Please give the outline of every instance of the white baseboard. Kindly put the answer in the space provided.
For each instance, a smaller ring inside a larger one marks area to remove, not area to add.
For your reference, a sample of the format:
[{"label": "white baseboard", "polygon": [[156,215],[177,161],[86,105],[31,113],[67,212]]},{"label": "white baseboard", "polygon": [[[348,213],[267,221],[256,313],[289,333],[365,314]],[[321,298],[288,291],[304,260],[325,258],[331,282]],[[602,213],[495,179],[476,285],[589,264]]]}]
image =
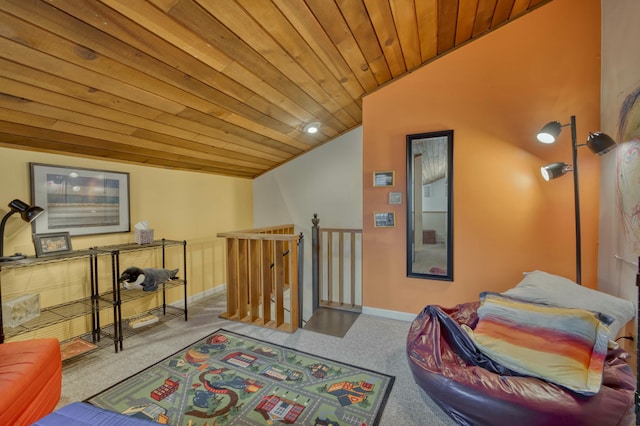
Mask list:
[{"label": "white baseboard", "polygon": [[[417,314],[382,309],[369,307],[362,307],[362,313],[365,314],[390,319],[410,322],[414,320]],[[188,303],[190,304],[209,296],[225,293],[226,289],[226,285],[224,284],[188,297]],[[178,301],[172,304],[172,306],[183,307],[182,301]]]},{"label": "white baseboard", "polygon": [[386,310],[377,308],[367,307],[362,307],[362,313],[365,314],[391,319],[410,322],[414,320],[417,314],[408,313],[397,311]]},{"label": "white baseboard", "polygon": [[[225,293],[226,289],[226,285],[220,285],[210,289],[208,289],[202,292],[198,293],[194,295],[188,296],[187,301],[189,305],[198,301],[206,297],[220,294]],[[177,301],[169,304],[171,306],[181,308],[185,306],[182,300]]]}]

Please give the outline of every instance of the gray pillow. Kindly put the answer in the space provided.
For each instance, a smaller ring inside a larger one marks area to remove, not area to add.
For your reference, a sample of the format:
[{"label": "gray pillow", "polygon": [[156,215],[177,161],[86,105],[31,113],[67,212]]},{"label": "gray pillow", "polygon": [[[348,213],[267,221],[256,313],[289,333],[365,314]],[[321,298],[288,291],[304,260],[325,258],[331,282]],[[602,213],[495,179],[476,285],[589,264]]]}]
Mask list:
[{"label": "gray pillow", "polygon": [[559,307],[584,309],[605,314],[616,320],[608,326],[611,333],[611,338],[615,339],[622,327],[635,316],[635,307],[633,303],[615,296],[582,286],[567,278],[537,270],[532,272],[526,272],[524,279],[513,288],[502,293],[502,294],[531,302],[542,303]]}]

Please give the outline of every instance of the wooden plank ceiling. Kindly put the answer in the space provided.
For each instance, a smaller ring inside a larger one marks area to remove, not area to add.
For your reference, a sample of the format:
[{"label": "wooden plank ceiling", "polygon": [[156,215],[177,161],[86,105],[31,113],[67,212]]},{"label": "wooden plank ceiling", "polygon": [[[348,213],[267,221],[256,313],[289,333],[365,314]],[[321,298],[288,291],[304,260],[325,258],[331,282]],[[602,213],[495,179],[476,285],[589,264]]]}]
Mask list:
[{"label": "wooden plank ceiling", "polygon": [[[0,0],[0,146],[248,178],[255,177],[361,124],[362,95],[528,12],[551,0]],[[320,132],[310,135],[302,131],[306,124],[320,121]]]}]

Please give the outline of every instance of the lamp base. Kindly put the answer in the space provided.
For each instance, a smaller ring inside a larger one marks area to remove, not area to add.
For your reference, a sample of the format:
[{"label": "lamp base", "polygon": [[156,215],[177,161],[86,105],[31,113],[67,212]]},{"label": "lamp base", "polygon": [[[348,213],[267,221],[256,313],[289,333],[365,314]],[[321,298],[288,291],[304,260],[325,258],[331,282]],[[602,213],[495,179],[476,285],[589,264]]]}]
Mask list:
[{"label": "lamp base", "polygon": [[16,253],[16,254],[9,256],[4,256],[0,257],[0,262],[5,262],[19,260],[24,259],[27,257],[26,256],[20,253]]}]

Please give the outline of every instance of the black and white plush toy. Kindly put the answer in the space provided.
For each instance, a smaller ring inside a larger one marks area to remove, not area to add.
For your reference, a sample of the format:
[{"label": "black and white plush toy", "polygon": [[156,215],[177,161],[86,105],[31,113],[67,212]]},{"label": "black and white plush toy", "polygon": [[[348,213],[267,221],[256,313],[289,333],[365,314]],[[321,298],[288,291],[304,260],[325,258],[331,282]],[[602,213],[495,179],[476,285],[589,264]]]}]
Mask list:
[{"label": "black and white plush toy", "polygon": [[167,281],[175,279],[178,269],[171,270],[159,268],[147,268],[143,269],[138,267],[128,267],[121,275],[118,282],[123,284],[124,289],[141,289],[144,291],[156,291],[159,285]]}]

